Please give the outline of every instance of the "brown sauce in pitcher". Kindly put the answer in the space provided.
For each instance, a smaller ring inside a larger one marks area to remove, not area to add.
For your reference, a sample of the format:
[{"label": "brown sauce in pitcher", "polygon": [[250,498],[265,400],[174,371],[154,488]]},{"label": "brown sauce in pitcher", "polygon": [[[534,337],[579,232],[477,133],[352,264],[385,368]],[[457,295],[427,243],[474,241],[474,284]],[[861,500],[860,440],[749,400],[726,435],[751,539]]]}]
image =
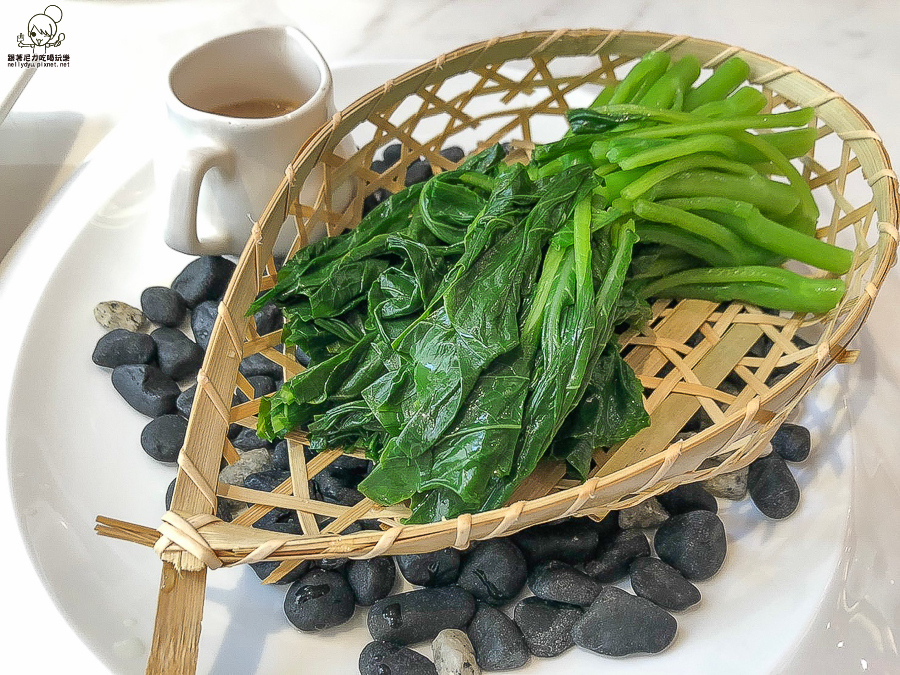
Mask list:
[{"label": "brown sauce in pitcher", "polygon": [[269,118],[281,116],[299,108],[303,103],[287,99],[259,98],[239,101],[210,108],[209,112],[219,115],[238,118]]}]

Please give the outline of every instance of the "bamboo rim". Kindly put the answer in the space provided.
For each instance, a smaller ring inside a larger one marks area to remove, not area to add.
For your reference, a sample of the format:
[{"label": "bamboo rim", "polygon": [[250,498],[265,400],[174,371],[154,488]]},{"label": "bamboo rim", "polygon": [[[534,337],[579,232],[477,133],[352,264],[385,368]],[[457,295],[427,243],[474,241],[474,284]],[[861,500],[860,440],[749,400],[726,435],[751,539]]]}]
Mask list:
[{"label": "bamboo rim", "polygon": [[[98,533],[154,547],[165,565],[149,672],[195,672],[206,568],[269,560],[282,562],[267,581],[279,579],[301,560],[342,556],[357,558],[428,551],[509,534],[532,525],[574,515],[599,517],[685,483],[740,469],[765,452],[770,437],[814,384],[837,363],[852,363],[857,355],[848,345],[862,325],[896,256],[900,202],[897,178],[880,138],[857,109],[821,82],[765,56],[717,42],[661,33],[562,29],[495,38],[455,50],[385,83],[338,113],[305,141],[250,235],[222,303],[201,372],[170,512],[156,529],[98,517]],[[646,402],[654,422],[649,429],[610,451],[597,451],[590,480],[577,486],[564,479],[562,467],[545,462],[502,509],[425,525],[402,525],[403,507],[381,508],[367,500],[348,508],[311,499],[307,481],[334,461],[340,451],[324,452],[305,463],[302,431],[289,435],[292,477],[269,494],[218,483],[219,463],[239,458],[226,435],[231,422],[251,426],[259,403],[237,366],[242,358],[259,352],[282,367],[286,378],[303,369],[288,355],[277,351],[281,331],[262,336],[243,314],[259,292],[273,285],[276,267],[271,251],[282,224],[294,214],[299,228],[292,252],[306,245],[317,228],[332,237],[360,220],[363,197],[377,188],[400,189],[406,165],[422,156],[438,170],[454,167],[437,152],[468,129],[491,127],[478,139],[479,147],[517,134],[521,145],[533,143],[532,117],[562,114],[579,88],[614,82],[623,68],[650,49],[696,55],[708,69],[737,54],[751,66],[751,83],[761,86],[772,107],[801,105],[816,110],[817,146],[802,162],[803,176],[832,209],[829,220],[817,236],[854,245],[853,267],[846,277],[848,292],[837,309],[821,317],[773,315],[739,303],[721,306],[703,301],[657,302],[649,329],[621,336],[627,358],[649,392]],[[282,535],[247,527],[273,508],[296,510],[304,535]],[[377,149],[396,140],[404,145],[400,162],[379,175],[368,168]],[[364,124],[375,130],[354,156],[342,161],[333,152],[344,137]],[[253,505],[230,524],[213,517],[218,497],[237,499]],[[324,171],[324,185],[313,205],[299,203],[302,183],[313,170]],[[362,187],[347,209],[337,209],[335,193],[350,180]],[[711,423],[690,438],[678,438],[679,430],[702,410]],[[570,75],[555,66],[575,56],[594,60],[594,67]],[[384,528],[341,535],[342,529],[360,519],[378,519]],[[499,112],[479,114],[469,106],[483,96],[498,99]],[[444,126],[424,141],[417,134],[419,123],[441,117]],[[443,86],[464,73],[476,84],[447,95]],[[236,387],[252,400],[234,407],[227,405]],[[511,62],[527,64],[520,78],[503,68]],[[816,343],[800,342],[798,332],[817,332]],[[791,369],[783,379],[772,381],[773,373]],[[321,529],[315,516],[333,519]],[[407,103],[418,104],[417,111],[403,113]],[[761,340],[770,347],[753,352]],[[732,391],[722,386],[731,377]]]}]

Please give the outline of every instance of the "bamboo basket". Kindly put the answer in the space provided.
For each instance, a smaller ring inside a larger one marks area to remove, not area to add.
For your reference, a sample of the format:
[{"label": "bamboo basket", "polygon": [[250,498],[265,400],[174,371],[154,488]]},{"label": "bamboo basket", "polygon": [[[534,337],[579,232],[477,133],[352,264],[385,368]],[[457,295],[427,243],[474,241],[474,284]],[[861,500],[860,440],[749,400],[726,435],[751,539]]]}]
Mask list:
[{"label": "bamboo basket", "polygon": [[[510,534],[536,524],[570,516],[600,517],[682,484],[737,470],[766,451],[769,439],[799,401],[834,364],[853,362],[857,354],[847,346],[861,327],[894,260],[898,237],[898,181],[881,141],[864,116],[838,94],[812,78],[764,56],[716,42],[666,34],[585,29],[523,33],[462,47],[385,83],[340,112],[304,142],[251,233],[220,309],[198,384],[171,508],[156,529],[98,517],[98,533],[154,547],[164,563],[148,673],[191,673],[195,671],[207,569],[267,560],[281,563],[266,581],[279,580],[303,560],[339,557],[362,558],[429,551]],[[617,447],[597,451],[588,482],[565,480],[563,465],[545,460],[502,509],[431,524],[404,526],[405,506],[383,508],[366,499],[349,508],[312,499],[307,482],[340,455],[341,450],[326,451],[305,462],[302,431],[289,434],[291,478],[270,493],[218,483],[220,461],[234,462],[239,455],[226,436],[231,423],[254,427],[259,400],[229,406],[236,388],[253,400],[253,389],[237,368],[241,359],[258,352],[283,368],[285,379],[303,370],[287,350],[279,351],[280,331],[261,336],[245,312],[258,293],[272,287],[277,269],[271,251],[282,225],[294,214],[298,231],[292,253],[306,245],[316,227],[334,236],[360,221],[364,197],[377,189],[401,190],[407,165],[423,156],[436,171],[454,168],[438,151],[454,142],[473,152],[501,140],[523,147],[561,135],[565,110],[586,105],[601,87],[617,82],[639,56],[652,49],[698,56],[706,70],[737,54],[751,66],[751,81],[767,95],[770,110],[812,106],[818,137],[814,150],[799,163],[822,211],[817,236],[855,250],[852,268],[845,277],[848,292],[836,309],[822,316],[766,312],[750,305],[693,301],[656,301],[649,324],[620,338],[623,354],[644,385],[651,426]],[[274,507],[297,511],[303,535],[283,535],[249,527]],[[380,175],[369,169],[377,151],[394,142],[402,143],[401,161]],[[250,507],[229,524],[214,517],[218,496],[249,503]],[[326,180],[314,204],[299,203],[301,188],[308,174],[322,170]],[[356,181],[353,203],[343,211],[331,208],[338,187]],[[352,130],[359,150],[346,160],[336,156],[334,150]],[[383,529],[339,534],[360,519],[378,519]],[[542,128],[555,124],[555,136],[540,138]],[[320,529],[316,516],[333,519]],[[697,434],[684,434],[701,420]]]}]

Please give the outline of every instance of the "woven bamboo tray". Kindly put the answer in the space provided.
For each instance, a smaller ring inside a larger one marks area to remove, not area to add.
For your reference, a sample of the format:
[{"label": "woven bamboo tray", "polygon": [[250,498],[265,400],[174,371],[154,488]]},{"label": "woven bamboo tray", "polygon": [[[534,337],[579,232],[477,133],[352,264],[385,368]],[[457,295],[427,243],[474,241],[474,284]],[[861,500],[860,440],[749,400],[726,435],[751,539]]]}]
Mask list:
[{"label": "woven bamboo tray", "polygon": [[[282,562],[266,581],[280,579],[302,560],[346,556],[358,558],[429,551],[509,534],[535,524],[574,515],[598,518],[684,483],[739,469],[764,452],[771,436],[801,399],[834,364],[856,360],[848,345],[862,325],[894,260],[898,237],[898,183],[880,139],[860,112],[825,85],[770,58],[717,42],[663,34],[597,30],[560,30],[499,37],[453,51],[384,84],[343,110],[304,143],[252,231],[222,303],[198,383],[171,509],[155,529],[98,517],[98,532],[153,547],[164,562],[149,673],[194,673],[207,569],[267,560]],[[253,389],[237,369],[241,359],[257,352],[283,367],[285,379],[303,370],[288,350],[278,351],[280,332],[260,336],[245,312],[258,293],[272,287],[277,269],[271,253],[277,234],[291,214],[299,225],[293,252],[303,247],[317,228],[331,237],[359,223],[364,197],[379,188],[401,190],[407,165],[424,156],[436,171],[454,168],[438,151],[455,142],[470,152],[507,139],[527,149],[543,126],[555,122],[560,136],[565,110],[589,103],[600,87],[617,82],[637,58],[652,49],[696,55],[708,69],[737,54],[751,66],[751,81],[765,93],[773,110],[804,106],[816,109],[817,146],[800,163],[821,210],[818,237],[854,249],[853,267],[845,277],[848,292],[836,310],[820,316],[765,312],[753,306],[695,301],[657,301],[649,324],[620,338],[623,354],[644,385],[652,426],[615,448],[596,451],[590,479],[583,484],[565,479],[562,464],[544,461],[502,509],[426,525],[402,526],[406,507],[381,508],[367,499],[349,508],[311,499],[307,482],[340,454],[340,450],[324,452],[305,463],[301,430],[289,435],[291,478],[270,494],[218,483],[219,463],[239,457],[226,435],[231,422],[254,428],[259,400],[228,406],[236,389],[253,399]],[[274,507],[296,510],[304,535],[282,535],[249,527]],[[378,151],[395,141],[403,145],[401,160],[380,176],[369,168]],[[246,502],[252,506],[229,524],[215,518],[217,496]],[[324,170],[325,183],[313,205],[298,202],[304,180],[315,170]],[[355,181],[357,195],[345,211],[332,210],[332,194]],[[338,533],[359,519],[379,519],[383,527],[342,536]],[[361,149],[342,160],[333,151],[352,130]],[[688,437],[682,431],[701,420],[701,429]],[[315,516],[334,519],[320,529]]]}]

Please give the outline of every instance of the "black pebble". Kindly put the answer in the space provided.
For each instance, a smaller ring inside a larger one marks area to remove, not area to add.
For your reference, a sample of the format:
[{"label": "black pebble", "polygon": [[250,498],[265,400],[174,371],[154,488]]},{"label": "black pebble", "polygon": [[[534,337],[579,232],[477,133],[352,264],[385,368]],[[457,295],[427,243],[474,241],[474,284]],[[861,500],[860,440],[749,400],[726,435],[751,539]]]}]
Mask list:
[{"label": "black pebble", "polygon": [[172,463],[176,461],[184,440],[187,428],[187,423],[185,419],[176,414],[167,414],[150,421],[143,429],[141,435],[141,446],[149,456],[158,461]]},{"label": "black pebble", "polygon": [[346,569],[347,579],[352,589],[358,605],[369,606],[389,595],[394,586],[396,578],[396,568],[393,558],[387,557],[379,557],[368,560],[353,560],[349,562]]},{"label": "black pebble", "polygon": [[384,172],[389,166],[389,165],[382,160],[375,159],[370,165],[370,169],[375,172],[380,174]]},{"label": "black pebble", "polygon": [[317,474],[313,479],[324,501],[335,504],[350,506],[354,505],[364,498],[362,494],[355,488],[350,486],[336,474],[326,469]]},{"label": "black pebble", "polygon": [[655,550],[659,558],[679,571],[690,581],[704,580],[713,576],[721,567],[725,559],[727,546],[724,526],[718,516],[707,511],[697,510],[671,517],[657,529],[654,539]]},{"label": "black pebble", "polygon": [[440,155],[451,162],[458,163],[465,157],[465,152],[458,146],[448,146],[440,151]]},{"label": "black pebble", "polygon": [[535,597],[524,598],[517,604],[514,611],[514,619],[522,633],[529,651],[534,655],[540,657],[556,657],[574,645],[571,630],[584,613],[579,607],[545,600]]},{"label": "black pebble", "polygon": [[289,452],[288,444],[287,440],[280,440],[275,446],[271,453],[272,464],[275,469],[290,471]]},{"label": "black pebble", "polygon": [[366,197],[363,202],[363,217],[373,209],[388,198],[391,194],[386,188],[378,188]]},{"label": "black pebble", "polygon": [[367,623],[371,636],[376,640],[385,640],[399,644],[406,645],[433,639],[442,630],[447,628],[464,629],[475,613],[475,601],[471,594],[458,586],[448,586],[439,588],[426,588],[390,596],[376,602],[369,610]]},{"label": "black pebble", "polygon": [[[307,561],[303,561],[279,580],[271,583],[271,585],[284,585],[292,583],[296,581],[309,571],[311,564]],[[274,571],[279,567],[281,563],[276,561],[264,561],[257,563],[251,563],[250,566],[261,581],[263,581]]]},{"label": "black pebble", "polygon": [[686,483],[656,497],[670,515],[676,515],[695,510],[704,510],[717,514],[718,505],[715,497],[707,491],[698,483]]},{"label": "black pebble", "polygon": [[243,359],[239,365],[239,370],[245,377],[260,376],[268,376],[274,380],[282,377],[282,367],[270,360],[260,353],[255,353]]},{"label": "black pebble", "polygon": [[157,286],[147,288],[142,292],[140,300],[142,311],[149,320],[159,325],[174,327],[179,326],[185,317],[186,306],[181,296],[171,288]]},{"label": "black pebble", "polygon": [[196,306],[191,315],[191,328],[194,338],[197,343],[203,350],[207,350],[218,312],[218,302],[214,301],[205,301]]},{"label": "black pebble", "polygon": [[317,631],[340,625],[348,621],[353,615],[355,608],[354,596],[348,583],[340,573],[318,569],[313,569],[291,585],[287,592],[284,603],[285,616],[294,626],[303,631]]},{"label": "black pebble", "polygon": [[[226,505],[224,500],[221,496],[217,500],[217,516],[222,520],[229,523],[231,519],[230,511]],[[166,510],[170,510],[177,478],[173,478],[167,487],[165,498],[165,506]]]},{"label": "black pebble", "polygon": [[521,667],[529,660],[530,653],[521,630],[516,623],[501,611],[491,606],[479,603],[477,610],[467,630],[468,636],[473,646],[478,664],[483,670],[509,670]]},{"label": "black pebble", "polygon": [[532,571],[528,579],[528,585],[534,595],[542,599],[586,607],[594,601],[602,586],[598,581],[565,563],[557,561],[551,561],[541,565]]},{"label": "black pebble", "polygon": [[584,569],[585,573],[597,581],[604,583],[612,583],[626,576],[631,563],[637,558],[650,555],[650,544],[646,536],[641,530],[622,530],[606,547],[602,547],[596,558],[585,563]]},{"label": "black pebble", "polygon": [[283,324],[283,315],[280,309],[273,303],[268,303],[262,307],[259,311],[254,314],[254,319],[256,324],[256,328],[259,335],[265,335],[280,329]]},{"label": "black pebble", "polygon": [[800,499],[800,489],[790,469],[784,459],[778,454],[774,452],[766,457],[762,457],[756,460],[750,465],[748,479],[748,491],[753,502],[760,511],[769,518],[778,519],[786,518],[796,510]]},{"label": "black pebble", "polygon": [[183,416],[185,419],[189,419],[197,387],[197,385],[193,385],[179,394],[176,400],[176,408],[179,414]]},{"label": "black pebble", "polygon": [[265,448],[270,449],[273,447],[271,442],[260,438],[257,434],[255,429],[251,428],[243,427],[231,441],[233,446],[241,452],[259,448]]},{"label": "black pebble", "polygon": [[429,553],[401,555],[396,558],[401,573],[406,580],[415,585],[427,587],[444,586],[455,582],[458,578],[461,559],[460,552],[453,548],[447,548]]},{"label": "black pebble", "polygon": [[421,182],[427,181],[433,174],[430,164],[425,159],[418,159],[411,164],[407,169],[405,179],[405,186],[408,187]]},{"label": "black pebble", "polygon": [[193,308],[205,300],[218,300],[223,296],[227,288],[228,283],[235,268],[235,264],[228,260],[219,256],[202,256],[189,263],[176,278],[170,286],[180,295],[189,308]]},{"label": "black pebble", "polygon": [[400,143],[394,143],[385,147],[383,151],[382,157],[387,166],[391,166],[397,162],[400,158],[402,150],[402,147]]},{"label": "black pebble", "polygon": [[123,365],[150,364],[156,356],[156,344],[150,336],[146,334],[133,332],[126,329],[115,329],[101,337],[97,343],[92,354],[92,359],[95,364],[105,367],[112,368]]},{"label": "black pebble", "polygon": [[274,509],[251,526],[254,528],[291,535],[300,535],[302,531],[297,518],[296,512],[290,512],[280,509]]},{"label": "black pebble", "polygon": [[802,462],[808,458],[811,447],[811,439],[809,430],[803,426],[785,422],[775,433],[771,440],[772,449],[784,459],[791,462]]},{"label": "black pebble", "polygon": [[298,345],[295,349],[295,357],[298,363],[306,368],[310,363],[311,359]]},{"label": "black pebble", "polygon": [[347,566],[350,561],[349,558],[329,558],[325,559],[315,560],[315,564],[318,568],[326,570],[342,570]]},{"label": "black pebble", "polygon": [[550,523],[529,528],[513,535],[512,539],[521,550],[529,566],[533,567],[550,560],[557,560],[574,564],[586,561],[594,555],[598,547],[600,537],[597,524],[586,518],[574,518],[560,523]]},{"label": "black pebble", "polygon": [[332,461],[325,470],[329,471],[343,480],[355,481],[359,481],[369,473],[372,468],[372,463],[370,460],[353,456],[349,454],[342,454]]},{"label": "black pebble", "polygon": [[426,657],[408,648],[382,641],[373,641],[364,647],[360,654],[358,667],[360,675],[438,675],[434,664]]},{"label": "black pebble", "polygon": [[176,380],[196,374],[202,364],[204,354],[202,348],[178,330],[170,327],[159,327],[150,334],[157,346],[157,354],[160,370],[170,377]]},{"label": "black pebble", "polygon": [[700,601],[701,597],[699,590],[689,581],[682,576],[677,570],[656,558],[645,557],[636,559],[631,567],[631,584],[634,591],[638,596],[645,598],[665,609],[672,611],[679,611],[684,610]]},{"label": "black pebble", "polygon": [[457,583],[471,593],[475,598],[497,607],[505,604],[515,597],[525,585],[527,576],[527,566],[521,551],[508,539],[499,538],[486,541],[478,545],[463,561]]},{"label": "black pebble", "polygon": [[157,417],[174,411],[176,400],[180,393],[178,386],[173,379],[164,374],[159,368],[151,365],[123,365],[115,368],[112,372],[111,378],[114,387],[125,400],[137,411],[150,417]]},{"label": "black pebble", "polygon": [[[252,387],[255,399],[265,395],[273,393],[276,389],[274,380],[270,377],[263,375],[257,375],[246,378]],[[243,403],[249,400],[242,390],[237,389],[235,393],[235,401],[238,403]]]},{"label": "black pebble", "polygon": [[249,489],[257,490],[267,492],[271,492],[285,481],[291,477],[290,471],[272,470],[267,470],[248,475],[245,479],[243,486]]},{"label": "black pebble", "polygon": [[637,653],[658,653],[671,644],[676,634],[677,622],[673,616],[648,600],[634,596],[615,586],[607,586],[572,629],[572,636],[576,645],[600,654],[610,656],[624,656]]}]

